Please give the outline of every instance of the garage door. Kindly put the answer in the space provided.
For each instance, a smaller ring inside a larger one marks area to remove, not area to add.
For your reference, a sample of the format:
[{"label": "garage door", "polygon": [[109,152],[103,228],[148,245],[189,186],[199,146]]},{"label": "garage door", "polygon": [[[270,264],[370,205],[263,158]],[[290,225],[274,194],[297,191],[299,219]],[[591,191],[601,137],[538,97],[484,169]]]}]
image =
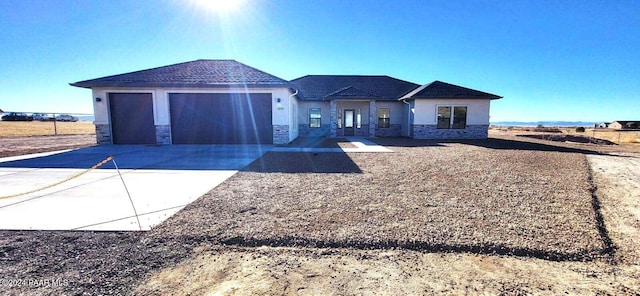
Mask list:
[{"label": "garage door", "polygon": [[109,93],[109,100],[112,135],[114,144],[156,144],[156,138],[153,114],[153,108],[152,95],[149,93]]},{"label": "garage door", "polygon": [[237,93],[233,94],[191,93],[173,93],[169,95],[170,107],[172,140],[174,144],[272,144],[272,121],[271,94],[247,94]]}]

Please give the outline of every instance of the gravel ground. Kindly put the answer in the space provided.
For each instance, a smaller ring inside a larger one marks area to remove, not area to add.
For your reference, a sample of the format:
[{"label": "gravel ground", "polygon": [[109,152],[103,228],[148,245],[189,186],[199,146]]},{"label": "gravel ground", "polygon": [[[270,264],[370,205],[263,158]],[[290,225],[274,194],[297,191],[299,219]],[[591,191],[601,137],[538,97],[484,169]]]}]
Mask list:
[{"label": "gravel ground", "polygon": [[252,245],[372,248],[402,248],[426,251],[461,251],[521,255],[556,260],[589,260],[602,253],[605,246],[600,238],[594,212],[587,163],[583,155],[574,153],[489,149],[473,145],[449,143],[438,146],[415,148],[393,147],[395,153],[357,154],[320,153],[314,154],[290,153],[268,153],[258,160],[160,226],[158,233],[169,237],[185,233],[210,237],[226,244]]},{"label": "gravel ground", "polygon": [[[319,153],[269,153],[162,224],[147,233],[36,231],[0,231],[0,280],[24,279],[47,280],[64,279],[68,284],[61,286],[12,286],[4,294],[128,294],[133,288],[136,294],[151,295],[179,291],[202,295],[206,290],[190,290],[190,285],[198,286],[199,278],[189,278],[194,282],[181,282],[185,274],[172,275],[179,267],[188,274],[221,280],[217,283],[229,284],[227,275],[252,276],[251,264],[259,265],[263,282],[276,277],[275,289],[261,289],[262,293],[293,294],[287,281],[293,276],[301,283],[316,283],[315,288],[330,280],[328,293],[349,294],[376,290],[373,284],[383,278],[402,279],[399,284],[425,289],[404,291],[416,293],[489,290],[497,293],[526,294],[532,285],[550,293],[567,291],[548,288],[546,282],[529,285],[522,280],[541,274],[534,268],[572,275],[568,280],[604,278],[606,291],[625,292],[626,286],[617,288],[608,277],[610,271],[600,258],[607,246],[602,238],[592,200],[590,174],[583,154],[594,152],[571,148],[495,140],[449,143],[395,140],[394,153],[365,154]],[[473,268],[505,270],[505,278],[514,277],[513,282],[474,276],[472,271],[456,265],[458,258]],[[453,268],[477,281],[467,286],[436,276],[440,270]],[[155,278],[168,274],[175,284],[163,291]],[[325,271],[300,275],[300,268],[311,265]],[[407,275],[413,267],[428,271],[415,277]],[[430,279],[439,286],[422,287],[418,283]],[[521,263],[523,272],[508,273]],[[244,287],[258,289],[260,282],[254,282]],[[352,265],[353,269],[337,268],[336,264]],[[591,291],[586,285],[572,292]],[[501,261],[503,257],[515,265],[510,267]],[[373,269],[391,268],[377,275]],[[352,282],[342,271],[354,274]],[[208,268],[224,268],[212,274]],[[487,267],[485,260],[498,262]],[[267,260],[264,264],[249,258]],[[556,260],[562,265],[549,265]]]}]

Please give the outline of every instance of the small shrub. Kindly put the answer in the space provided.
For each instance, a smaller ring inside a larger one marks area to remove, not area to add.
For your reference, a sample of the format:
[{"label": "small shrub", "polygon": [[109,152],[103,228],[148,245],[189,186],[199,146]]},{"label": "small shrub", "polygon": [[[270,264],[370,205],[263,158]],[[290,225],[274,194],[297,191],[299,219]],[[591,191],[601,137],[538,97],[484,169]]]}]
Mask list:
[{"label": "small shrub", "polygon": [[562,132],[559,128],[553,127],[537,127],[533,130],[536,132],[556,133],[562,133]]},{"label": "small shrub", "polygon": [[577,132],[581,132],[579,133],[585,132],[585,128],[583,127],[578,127],[574,130]]}]

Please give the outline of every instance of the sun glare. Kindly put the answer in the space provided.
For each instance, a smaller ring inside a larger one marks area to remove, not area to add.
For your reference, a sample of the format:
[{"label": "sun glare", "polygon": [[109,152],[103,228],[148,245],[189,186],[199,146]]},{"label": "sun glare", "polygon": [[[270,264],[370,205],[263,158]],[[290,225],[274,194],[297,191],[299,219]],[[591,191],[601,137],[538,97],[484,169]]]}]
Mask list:
[{"label": "sun glare", "polygon": [[191,0],[194,6],[212,13],[231,12],[240,9],[243,4],[246,0]]}]

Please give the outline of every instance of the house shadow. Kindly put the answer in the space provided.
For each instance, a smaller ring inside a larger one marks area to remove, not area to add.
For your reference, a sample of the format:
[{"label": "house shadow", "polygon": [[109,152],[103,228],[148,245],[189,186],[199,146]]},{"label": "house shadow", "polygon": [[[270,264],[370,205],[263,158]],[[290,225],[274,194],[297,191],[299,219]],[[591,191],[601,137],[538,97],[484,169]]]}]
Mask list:
[{"label": "house shadow", "polygon": [[267,152],[261,157],[257,159],[247,166],[240,170],[243,171],[269,173],[362,173],[361,169],[353,161],[346,153],[336,152],[310,152],[306,153],[302,152]]},{"label": "house shadow", "polygon": [[567,153],[577,153],[591,155],[609,155],[593,150],[558,145],[516,140],[495,138],[479,139],[453,139],[427,140],[404,138],[374,138],[370,140],[384,146],[393,147],[443,147],[449,144],[463,144],[498,150],[514,150],[537,151],[562,152]]}]

